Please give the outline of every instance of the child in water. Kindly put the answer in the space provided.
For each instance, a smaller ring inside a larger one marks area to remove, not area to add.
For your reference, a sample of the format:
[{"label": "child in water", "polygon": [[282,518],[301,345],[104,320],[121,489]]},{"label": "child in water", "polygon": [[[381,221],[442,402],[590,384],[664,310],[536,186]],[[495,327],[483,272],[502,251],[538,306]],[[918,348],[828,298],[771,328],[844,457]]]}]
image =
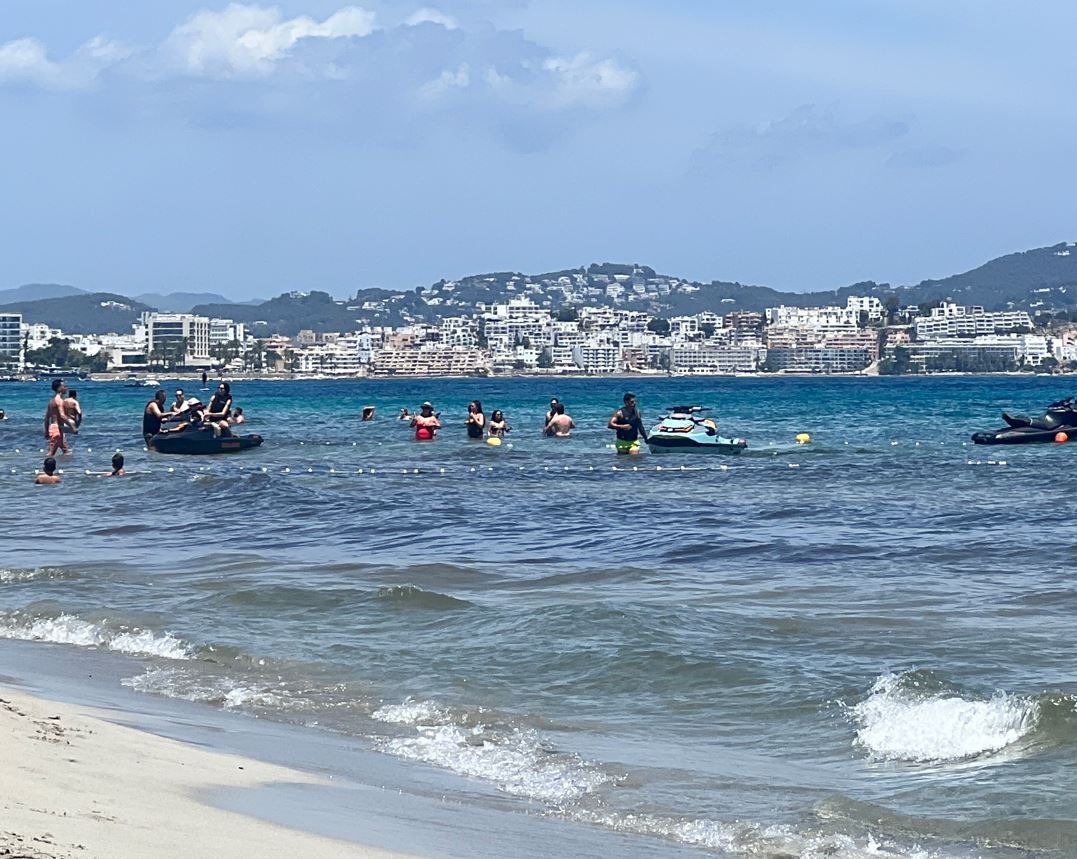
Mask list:
[{"label": "child in water", "polygon": [[126,475],[124,468],[125,460],[123,454],[117,453],[113,455],[111,462],[112,470],[108,476],[113,477],[120,477]]}]

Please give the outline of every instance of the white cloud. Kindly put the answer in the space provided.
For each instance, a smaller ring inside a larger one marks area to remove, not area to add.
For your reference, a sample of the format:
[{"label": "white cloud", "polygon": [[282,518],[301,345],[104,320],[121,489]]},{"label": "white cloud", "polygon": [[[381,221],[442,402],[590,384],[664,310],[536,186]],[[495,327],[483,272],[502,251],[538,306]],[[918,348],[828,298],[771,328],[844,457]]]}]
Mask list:
[{"label": "white cloud", "polygon": [[437,99],[455,90],[466,89],[471,84],[470,69],[467,63],[461,63],[456,70],[444,70],[437,79],[428,82],[420,88],[420,95],[428,99]]},{"label": "white cloud", "polygon": [[425,7],[418,10],[414,13],[404,22],[406,26],[417,26],[424,23],[431,23],[439,25],[449,30],[454,30],[459,28],[458,22],[452,17],[434,8]]},{"label": "white cloud", "polygon": [[639,86],[639,74],[619,64],[613,59],[596,60],[588,53],[581,53],[571,58],[551,57],[544,62],[543,67],[555,79],[554,105],[560,107],[578,106],[593,107],[603,107],[623,103]]},{"label": "white cloud", "polygon": [[77,90],[91,87],[102,70],[130,56],[131,51],[118,43],[98,36],[83,44],[67,61],[58,62],[49,58],[45,45],[35,38],[23,38],[0,45],[0,84],[26,84],[54,90]]},{"label": "white cloud", "polygon": [[190,75],[218,77],[264,77],[272,73],[277,63],[288,55],[299,42],[308,39],[364,38],[374,30],[375,14],[355,6],[342,8],[320,23],[306,15],[286,20],[279,9],[232,3],[221,12],[202,11],[172,32],[163,46],[164,54]]}]

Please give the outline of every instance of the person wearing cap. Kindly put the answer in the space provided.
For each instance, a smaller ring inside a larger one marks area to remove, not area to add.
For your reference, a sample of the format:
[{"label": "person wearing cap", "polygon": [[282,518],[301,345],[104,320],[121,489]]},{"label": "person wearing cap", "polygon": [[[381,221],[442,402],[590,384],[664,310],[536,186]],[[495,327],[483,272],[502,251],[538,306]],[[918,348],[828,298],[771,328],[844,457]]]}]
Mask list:
[{"label": "person wearing cap", "polygon": [[441,429],[441,424],[437,415],[433,413],[433,407],[431,402],[427,401],[420,405],[420,414],[412,418],[410,426],[415,428],[415,440],[420,441],[430,441],[435,439],[437,430]]},{"label": "person wearing cap", "polygon": [[642,417],[636,407],[636,396],[632,393],[625,393],[623,397],[624,406],[613,413],[607,427],[616,432],[616,444],[617,453],[635,455],[640,453],[640,436],[647,442],[647,434],[642,422]]}]

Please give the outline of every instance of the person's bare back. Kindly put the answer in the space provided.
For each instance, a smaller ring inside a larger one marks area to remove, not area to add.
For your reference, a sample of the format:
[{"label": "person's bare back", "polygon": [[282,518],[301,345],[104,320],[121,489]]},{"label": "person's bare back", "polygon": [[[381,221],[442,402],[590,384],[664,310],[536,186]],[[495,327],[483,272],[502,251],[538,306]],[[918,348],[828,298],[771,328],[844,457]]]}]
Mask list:
[{"label": "person's bare back", "polygon": [[547,426],[547,431],[549,435],[556,437],[568,437],[575,426],[574,421],[566,414],[561,413],[554,416]]}]

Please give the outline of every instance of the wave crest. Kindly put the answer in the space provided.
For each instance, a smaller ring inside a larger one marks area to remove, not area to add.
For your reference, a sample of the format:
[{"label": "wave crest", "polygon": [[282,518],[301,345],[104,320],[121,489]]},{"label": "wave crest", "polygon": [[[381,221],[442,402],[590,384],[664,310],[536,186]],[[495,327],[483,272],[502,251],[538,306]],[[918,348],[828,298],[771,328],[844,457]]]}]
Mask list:
[{"label": "wave crest", "polygon": [[941,689],[922,690],[910,675],[885,674],[877,679],[865,700],[851,709],[851,714],[858,725],[856,741],[874,757],[883,760],[922,762],[944,762],[959,761],[995,753],[1019,741],[1036,729],[1040,716],[1038,702],[1001,692],[986,700],[969,700]]},{"label": "wave crest", "polygon": [[36,641],[104,649],[137,656],[151,656],[184,661],[193,657],[190,645],[168,632],[160,634],[147,629],[122,627],[116,630],[110,629],[104,624],[90,622],[74,615],[62,614],[52,617],[24,618],[17,614],[0,618],[0,637],[19,640]]}]

